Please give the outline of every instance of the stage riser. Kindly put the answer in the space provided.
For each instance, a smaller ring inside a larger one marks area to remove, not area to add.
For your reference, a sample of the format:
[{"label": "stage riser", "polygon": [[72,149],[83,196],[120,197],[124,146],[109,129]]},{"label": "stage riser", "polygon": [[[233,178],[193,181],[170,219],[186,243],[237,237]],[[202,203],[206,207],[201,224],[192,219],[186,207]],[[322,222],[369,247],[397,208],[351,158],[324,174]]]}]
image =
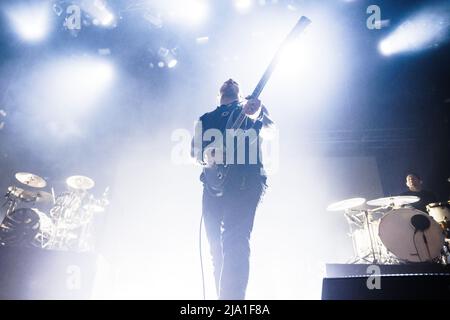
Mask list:
[{"label": "stage riser", "polygon": [[335,278],[323,278],[322,299],[325,300],[394,300],[417,299],[429,299],[433,300],[438,299],[450,299],[450,275],[419,275],[397,276],[380,276],[375,277]]}]

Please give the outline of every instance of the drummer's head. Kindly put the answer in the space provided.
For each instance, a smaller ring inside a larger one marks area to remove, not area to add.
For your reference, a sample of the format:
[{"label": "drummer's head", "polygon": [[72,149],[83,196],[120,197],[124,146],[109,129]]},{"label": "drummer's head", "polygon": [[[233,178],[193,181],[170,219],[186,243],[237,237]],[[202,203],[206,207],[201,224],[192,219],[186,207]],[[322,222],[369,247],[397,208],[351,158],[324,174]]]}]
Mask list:
[{"label": "drummer's head", "polygon": [[409,173],[406,177],[406,184],[408,188],[412,191],[420,191],[422,187],[422,180],[418,174],[414,173]]}]

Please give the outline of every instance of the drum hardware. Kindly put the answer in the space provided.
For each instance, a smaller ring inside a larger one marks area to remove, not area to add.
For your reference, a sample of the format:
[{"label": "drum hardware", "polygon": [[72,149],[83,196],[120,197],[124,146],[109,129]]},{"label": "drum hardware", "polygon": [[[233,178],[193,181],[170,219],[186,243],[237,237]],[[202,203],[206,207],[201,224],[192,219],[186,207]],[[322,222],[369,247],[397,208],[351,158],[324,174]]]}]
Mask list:
[{"label": "drum hardware", "polygon": [[21,188],[15,186],[11,186],[9,187],[8,188],[8,192],[6,195],[6,197],[10,196],[22,201],[27,202],[34,202],[36,199],[36,194],[31,191],[25,190]]},{"label": "drum hardware", "polygon": [[372,209],[363,208],[361,198],[353,198],[330,204],[327,208],[328,211],[343,211],[350,229],[349,235],[352,239],[354,256],[348,263],[374,263],[391,264],[424,262],[433,263],[440,263],[446,265],[450,263],[450,202],[428,204],[427,209],[430,215],[409,206],[421,199],[414,196],[397,196],[374,199],[366,202],[368,206],[376,206]]},{"label": "drum hardware", "polygon": [[450,245],[448,241],[444,241],[444,245],[442,249],[441,258],[441,264],[446,266],[450,264]]},{"label": "drum hardware", "polygon": [[365,226],[369,236],[370,246],[370,252],[363,258],[367,261],[367,258],[371,256],[372,258],[371,263],[375,264],[379,263],[378,258],[379,254],[378,249],[376,253],[374,242],[374,234],[372,229],[372,225],[370,221],[369,212],[368,210],[362,210],[362,213],[364,213],[364,220],[366,224]]},{"label": "drum hardware", "polygon": [[20,208],[13,211],[6,216],[0,226],[0,243],[3,245],[7,244],[10,245],[18,245],[27,246],[31,245],[39,230],[39,217],[34,210],[27,208]]},{"label": "drum hardware", "polygon": [[36,202],[40,203],[47,202],[51,202],[53,197],[50,193],[43,191],[36,191],[38,192],[25,190],[21,188],[13,186],[9,186],[11,187],[8,187],[8,191],[7,196],[9,195],[15,197],[20,200],[26,202]]},{"label": "drum hardware", "polygon": [[327,208],[328,211],[344,211],[344,216],[346,219],[350,230],[349,235],[352,239],[354,253],[354,257],[348,263],[379,263],[380,259],[380,251],[376,248],[378,247],[374,238],[374,233],[372,229],[372,214],[375,210],[368,210],[361,207],[367,200],[363,198],[352,198],[330,204]]},{"label": "drum hardware", "polygon": [[94,187],[95,183],[91,178],[83,176],[70,176],[66,181],[69,191],[64,192],[56,197],[55,203],[50,212],[55,228],[54,236],[49,247],[53,249],[83,251],[89,251],[93,250],[93,236],[92,232],[95,213],[103,212],[109,203],[107,199],[106,200],[108,188],[107,188],[101,199],[95,199],[93,195],[87,192]]},{"label": "drum hardware", "polygon": [[[0,245],[29,245],[52,250],[93,251],[93,239],[92,234],[94,215],[100,212],[104,212],[109,203],[107,199],[108,187],[100,199],[97,199],[87,191],[94,187],[95,183],[91,178],[83,176],[70,176],[66,181],[68,190],[56,196],[53,187],[51,193],[40,190],[27,190],[14,186],[9,187],[5,196],[7,201],[2,205],[6,208],[6,216],[0,227]],[[47,184],[45,180],[34,174],[19,172],[14,176],[19,182],[33,188],[43,188]],[[43,211],[31,206],[45,205],[52,205]]]},{"label": "drum hardware", "polygon": [[449,226],[450,216],[450,202],[439,202],[437,203],[431,203],[426,206],[427,211],[429,215],[433,217],[435,221],[437,221],[441,226],[444,231],[445,235],[446,238],[450,238],[450,229],[449,231],[450,225]]}]

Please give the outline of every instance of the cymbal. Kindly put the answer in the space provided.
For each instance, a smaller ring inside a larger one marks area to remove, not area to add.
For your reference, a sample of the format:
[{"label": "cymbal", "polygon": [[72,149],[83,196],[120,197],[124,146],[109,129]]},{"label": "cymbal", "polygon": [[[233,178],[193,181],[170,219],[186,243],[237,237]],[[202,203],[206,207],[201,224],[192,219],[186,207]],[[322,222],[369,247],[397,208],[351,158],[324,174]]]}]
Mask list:
[{"label": "cymbal", "polygon": [[46,186],[46,181],[42,178],[38,176],[31,173],[21,172],[19,172],[15,174],[15,178],[20,182],[28,186],[38,188],[42,188]]},{"label": "cymbal", "polygon": [[417,202],[421,199],[420,198],[416,196],[396,196],[392,197],[388,197],[380,198],[368,201],[367,204],[371,206],[377,206],[381,207],[386,206],[400,206]]},{"label": "cymbal", "polygon": [[67,185],[75,189],[80,190],[88,190],[94,187],[95,183],[91,178],[84,176],[78,175],[77,175],[69,177],[66,181]]},{"label": "cymbal", "polygon": [[357,207],[365,203],[366,199],[364,198],[352,198],[333,203],[331,204],[327,207],[327,211],[344,211],[353,208]]},{"label": "cymbal", "polygon": [[51,193],[43,191],[39,191],[35,193],[36,201],[37,202],[49,202],[53,201],[53,195]]},{"label": "cymbal", "polygon": [[40,191],[34,192],[36,191],[25,190],[21,188],[13,186],[9,186],[8,189],[9,193],[17,198],[26,202],[49,202],[53,200],[53,196],[49,193],[44,191]]},{"label": "cymbal", "polygon": [[32,191],[25,190],[19,187],[13,186],[9,186],[8,189],[9,194],[17,198],[26,202],[31,202],[35,200],[35,196]]}]

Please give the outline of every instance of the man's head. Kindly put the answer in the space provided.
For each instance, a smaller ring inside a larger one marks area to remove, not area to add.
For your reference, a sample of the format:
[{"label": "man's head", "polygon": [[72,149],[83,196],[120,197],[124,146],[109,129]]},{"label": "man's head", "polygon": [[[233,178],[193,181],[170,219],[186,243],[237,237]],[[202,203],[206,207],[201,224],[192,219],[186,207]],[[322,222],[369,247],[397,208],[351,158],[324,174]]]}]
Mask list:
[{"label": "man's head", "polygon": [[239,86],[237,82],[230,78],[230,79],[224,82],[220,89],[220,99],[222,103],[230,103],[239,99]]},{"label": "man's head", "polygon": [[422,181],[420,177],[420,176],[415,173],[409,173],[406,177],[406,184],[410,191],[420,191],[422,188]]}]

